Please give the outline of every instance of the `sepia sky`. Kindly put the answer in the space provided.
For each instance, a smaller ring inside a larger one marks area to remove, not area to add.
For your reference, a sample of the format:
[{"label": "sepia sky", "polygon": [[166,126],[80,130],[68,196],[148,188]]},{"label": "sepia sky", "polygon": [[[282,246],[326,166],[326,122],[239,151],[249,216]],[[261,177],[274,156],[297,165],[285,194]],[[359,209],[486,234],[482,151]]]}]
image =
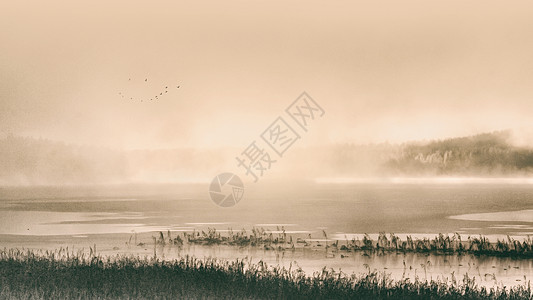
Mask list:
[{"label": "sepia sky", "polygon": [[[341,1],[84,1],[6,1],[0,3],[0,137],[9,133],[119,148],[133,148],[247,146],[303,91],[307,91],[327,112],[304,137],[304,145],[346,142],[364,143],[452,137],[509,128],[524,129],[533,125],[533,1]],[[126,99],[148,97],[165,90],[169,92],[155,101]]]}]

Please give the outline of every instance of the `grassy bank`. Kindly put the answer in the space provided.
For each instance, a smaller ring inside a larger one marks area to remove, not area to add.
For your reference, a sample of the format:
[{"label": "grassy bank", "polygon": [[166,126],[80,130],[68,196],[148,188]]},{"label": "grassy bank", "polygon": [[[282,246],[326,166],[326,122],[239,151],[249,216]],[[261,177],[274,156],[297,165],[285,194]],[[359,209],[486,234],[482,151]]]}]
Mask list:
[{"label": "grassy bank", "polygon": [[275,299],[532,299],[530,284],[507,288],[497,288],[489,291],[476,285],[474,281],[467,277],[459,281],[452,278],[448,280],[427,282],[419,280],[411,281],[407,280],[395,281],[391,280],[385,275],[371,272],[364,274],[350,276],[326,270],[307,276],[297,266],[287,269],[270,267],[263,263],[254,264],[241,260],[226,262],[213,259],[199,259],[187,257],[172,261],[163,261],[152,258],[129,257],[125,256],[103,257],[81,252],[72,253],[65,249],[53,252],[37,252],[14,250],[0,251],[0,299],[174,299],[178,298]]}]

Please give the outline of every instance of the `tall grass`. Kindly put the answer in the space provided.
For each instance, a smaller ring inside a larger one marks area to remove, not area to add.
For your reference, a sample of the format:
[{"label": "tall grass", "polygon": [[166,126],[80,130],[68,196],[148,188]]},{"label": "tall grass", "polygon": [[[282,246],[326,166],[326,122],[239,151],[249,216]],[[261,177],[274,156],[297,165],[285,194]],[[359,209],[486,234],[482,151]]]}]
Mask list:
[{"label": "tall grass", "polygon": [[178,299],[189,298],[236,299],[533,299],[530,283],[510,288],[496,288],[488,290],[477,285],[473,279],[465,276],[463,281],[449,280],[434,281],[410,280],[393,281],[386,275],[373,272],[357,275],[349,275],[325,269],[307,277],[298,265],[292,265],[289,269],[268,266],[262,262],[254,264],[249,260],[222,261],[214,259],[198,259],[188,256],[172,261],[162,261],[152,257],[144,257],[118,256],[106,257],[80,252],[69,252],[67,248],[56,251],[26,251],[7,249],[0,251],[0,299]]}]

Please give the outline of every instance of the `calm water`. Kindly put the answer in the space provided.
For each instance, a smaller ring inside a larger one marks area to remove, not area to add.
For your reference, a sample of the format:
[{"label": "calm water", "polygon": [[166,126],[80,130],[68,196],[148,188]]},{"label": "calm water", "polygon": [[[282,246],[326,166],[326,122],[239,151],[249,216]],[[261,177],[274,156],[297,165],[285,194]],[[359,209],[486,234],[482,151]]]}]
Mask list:
[{"label": "calm water", "polygon": [[[367,233],[374,235],[382,231],[399,235],[410,234],[433,237],[437,233],[460,233],[464,236],[482,234],[495,238],[507,235],[522,237],[533,233],[533,184],[449,184],[378,184],[368,183],[336,184],[296,183],[291,185],[259,184],[247,187],[244,199],[234,208],[219,208],[208,199],[207,184],[179,185],[46,188],[0,188],[0,247],[56,248],[60,245],[83,246],[98,244],[104,253],[153,254],[153,248],[147,247],[124,246],[126,239],[133,233],[171,230],[175,234],[184,231],[213,227],[219,230],[259,227],[275,231],[282,225],[287,232],[306,237],[322,238],[322,229],[331,237],[342,241]],[[340,254],[327,256],[321,249],[282,253],[275,251],[197,246],[183,249],[169,248],[157,249],[159,254],[171,258],[181,255],[212,256],[224,259],[249,257],[287,266],[296,260],[308,274],[319,270],[325,265],[348,273],[375,270],[391,273],[394,278],[451,278],[452,273],[460,280],[465,273],[476,277],[479,282],[486,285],[496,284],[507,285],[526,282],[533,274],[532,260],[516,260],[496,258],[455,257],[412,255],[392,255],[368,257],[352,253],[343,258]]]},{"label": "calm water", "polygon": [[268,227],[274,224],[281,224],[289,231],[316,233],[324,229],[331,235],[336,235],[342,239],[348,234],[385,232],[419,234],[452,233],[519,236],[533,233],[533,185],[459,184],[417,185],[411,184],[300,184],[292,186],[258,185],[246,188],[244,199],[234,208],[220,208],[212,203],[207,194],[207,185],[189,185],[129,186],[69,188],[34,188],[0,189],[0,234],[51,235],[69,235],[76,234],[137,232],[165,229],[185,230],[197,227],[214,227],[220,229],[239,229],[254,226]]}]

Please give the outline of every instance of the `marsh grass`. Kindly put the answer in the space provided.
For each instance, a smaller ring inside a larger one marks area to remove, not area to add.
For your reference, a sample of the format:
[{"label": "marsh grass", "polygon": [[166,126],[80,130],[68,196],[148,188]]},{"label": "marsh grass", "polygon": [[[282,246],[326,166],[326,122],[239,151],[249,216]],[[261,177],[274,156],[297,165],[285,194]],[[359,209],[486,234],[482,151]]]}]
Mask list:
[{"label": "marsh grass", "polygon": [[324,268],[308,277],[296,263],[287,268],[269,266],[261,261],[255,264],[248,260],[222,261],[208,258],[200,259],[188,256],[171,261],[163,261],[153,257],[135,257],[122,255],[103,257],[94,253],[75,252],[62,249],[55,251],[23,251],[15,249],[4,249],[0,254],[0,299],[175,299],[179,298],[248,299],[532,299],[530,283],[508,288],[497,287],[489,290],[478,286],[475,281],[466,275],[462,281],[452,280],[429,281],[416,279],[412,282],[408,279],[394,281],[384,273],[369,272],[357,275],[349,275]]},{"label": "marsh grass", "polygon": [[387,235],[383,232],[378,235],[378,240],[374,241],[367,235],[364,236],[362,243],[354,239],[350,240],[346,240],[344,245],[341,245],[339,249],[345,251],[370,251],[376,253],[394,252],[407,253],[458,254],[465,254],[522,258],[533,258],[533,242],[529,236],[521,242],[508,236],[506,240],[498,240],[492,244],[485,236],[474,237],[470,236],[464,241],[460,234],[456,233],[451,236],[449,235],[440,234],[432,239],[427,238],[419,239],[414,239],[410,236],[406,236],[405,241],[393,234]]},{"label": "marsh grass", "polygon": [[286,234],[285,228],[281,227],[274,233],[261,228],[254,228],[249,232],[244,229],[235,233],[231,228],[225,236],[212,227],[204,231],[183,232],[183,238],[179,235],[173,239],[170,232],[168,232],[166,241],[161,231],[159,239],[155,242],[164,245],[168,244],[181,245],[185,243],[207,245],[226,245],[243,247],[248,246],[262,247],[268,250],[293,250],[297,248],[314,247],[324,247],[326,254],[340,252],[352,252],[361,251],[369,254],[402,253],[419,253],[457,255],[465,254],[521,258],[533,258],[533,241],[529,235],[523,242],[509,237],[491,243],[485,236],[469,236],[464,241],[459,233],[451,235],[439,234],[433,239],[428,238],[418,239],[408,235],[404,240],[392,233],[388,235],[382,232],[375,241],[366,233],[362,239],[329,240],[326,231],[321,231],[325,241],[324,246],[320,243],[313,243],[310,233],[308,239],[296,238]]}]

